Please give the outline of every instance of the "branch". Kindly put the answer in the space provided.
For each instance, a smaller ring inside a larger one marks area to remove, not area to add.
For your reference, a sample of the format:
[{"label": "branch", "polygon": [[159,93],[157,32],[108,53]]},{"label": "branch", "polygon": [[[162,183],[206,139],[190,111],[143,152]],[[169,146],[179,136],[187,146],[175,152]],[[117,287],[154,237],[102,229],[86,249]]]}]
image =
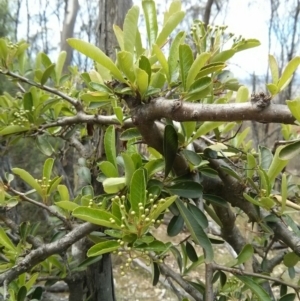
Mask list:
[{"label": "branch", "polygon": [[243,121],[248,120],[266,123],[273,123],[294,124],[295,120],[290,111],[287,105],[275,104],[271,104],[264,108],[259,107],[254,103],[249,102],[243,103],[215,104],[208,104],[184,102],[178,99],[174,99],[172,100],[161,97],[153,100],[149,103],[132,109],[132,119],[134,123],[137,123],[157,120],[163,118],[168,118],[177,121]]},{"label": "branch", "polygon": [[78,226],[62,238],[54,242],[47,244],[45,244],[38,248],[30,252],[24,259],[19,262],[13,267],[0,275],[0,286],[4,284],[4,282],[9,283],[14,279],[20,275],[28,271],[41,262],[48,258],[49,256],[63,252],[74,243],[87,235],[98,228],[99,226],[89,223],[85,223]]},{"label": "branch", "polygon": [[57,212],[50,207],[47,206],[42,203],[36,201],[28,197],[24,194],[14,189],[10,186],[4,185],[4,188],[9,191],[13,192],[14,194],[18,196],[23,200],[42,208],[43,209],[49,212],[51,215],[56,217],[62,221],[66,228],[67,229],[72,229],[72,226],[70,222],[62,215],[58,212]]},{"label": "branch", "polygon": [[276,282],[280,284],[285,285],[292,288],[296,291],[298,291],[300,290],[300,286],[295,285],[290,282],[286,282],[280,279],[262,274],[255,273],[249,272],[244,271],[236,268],[231,268],[212,263],[212,266],[214,270],[219,270],[223,271],[228,272],[234,275],[248,276],[253,277],[264,279],[270,281]]},{"label": "branch", "polygon": [[31,81],[25,77],[19,75],[15,73],[8,70],[6,71],[4,71],[0,69],[0,73],[7,76],[14,78],[29,85],[34,86],[40,89],[51,93],[60,97],[68,102],[73,106],[74,106],[77,112],[83,111],[83,108],[81,102],[78,101],[61,92],[54,88],[44,85],[39,84],[35,82]]}]

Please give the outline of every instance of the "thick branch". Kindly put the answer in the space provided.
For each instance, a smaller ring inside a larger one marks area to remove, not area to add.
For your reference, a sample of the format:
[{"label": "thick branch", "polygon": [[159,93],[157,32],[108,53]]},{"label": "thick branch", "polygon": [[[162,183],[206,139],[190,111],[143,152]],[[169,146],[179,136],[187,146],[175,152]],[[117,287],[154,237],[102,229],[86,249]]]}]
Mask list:
[{"label": "thick branch", "polygon": [[80,225],[74,229],[62,238],[56,241],[42,246],[32,251],[22,260],[17,264],[13,267],[0,275],[0,287],[6,280],[6,283],[10,283],[14,279],[25,272],[28,271],[41,262],[49,257],[49,256],[63,252],[74,243],[87,235],[98,228],[99,226],[89,223],[85,223]]},{"label": "thick branch", "polygon": [[148,104],[135,108],[132,112],[133,116],[132,119],[137,118],[144,121],[157,120],[163,118],[168,118],[177,121],[243,121],[248,120],[267,123],[275,123],[294,124],[295,119],[286,105],[272,104],[265,108],[260,108],[250,102],[244,103],[216,104],[208,104],[184,102],[177,99],[173,100],[167,99],[161,97],[153,100]]}]

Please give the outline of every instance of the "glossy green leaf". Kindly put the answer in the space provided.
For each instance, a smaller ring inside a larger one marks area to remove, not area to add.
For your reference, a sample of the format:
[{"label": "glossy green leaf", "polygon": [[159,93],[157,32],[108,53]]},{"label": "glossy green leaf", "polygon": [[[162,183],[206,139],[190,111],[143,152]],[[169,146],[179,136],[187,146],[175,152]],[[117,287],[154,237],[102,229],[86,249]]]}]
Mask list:
[{"label": "glossy green leaf", "polygon": [[44,71],[40,81],[41,85],[44,85],[53,73],[53,72],[55,69],[55,64],[52,64]]},{"label": "glossy green leaf", "polygon": [[36,144],[39,149],[43,154],[47,156],[51,156],[53,154],[54,150],[50,142],[49,141],[49,136],[47,135],[38,135],[36,140]]},{"label": "glossy green leaf", "polygon": [[268,178],[269,176],[270,183],[274,183],[275,179],[283,169],[288,163],[290,161],[286,160],[283,160],[279,158],[279,155],[281,151],[284,146],[279,146],[276,150],[276,151],[271,164],[267,172]]},{"label": "glossy green leaf", "polygon": [[242,178],[236,171],[228,166],[222,165],[221,164],[221,169],[224,171],[229,175],[235,178],[240,181]]},{"label": "glossy green leaf", "polygon": [[148,75],[148,82],[150,82],[152,72],[151,67],[151,65],[148,58],[147,57],[142,55],[139,60],[139,68],[145,71]]},{"label": "glossy green leaf", "polygon": [[121,229],[121,222],[117,217],[110,213],[106,210],[89,208],[90,207],[79,207],[75,209],[74,208],[72,215],[75,217],[88,222],[98,225],[110,228],[117,229]]},{"label": "glossy green leaf", "polygon": [[54,159],[52,158],[48,158],[45,162],[43,168],[43,176],[47,181],[50,180],[52,173],[52,171],[54,163]]},{"label": "glossy green leaf", "polygon": [[130,185],[130,198],[129,198],[131,206],[131,210],[132,210],[138,213],[139,211],[139,203],[141,203],[143,207],[144,206],[146,201],[146,185],[147,187],[146,180],[146,176],[145,169],[142,168],[137,170],[133,173]]},{"label": "glossy green leaf", "polygon": [[157,13],[155,3],[155,1],[151,0],[142,0],[142,5],[144,13],[145,20],[147,32],[147,36],[150,50],[155,41],[157,37],[158,30],[157,17]]},{"label": "glossy green leaf", "polygon": [[167,126],[166,124],[164,131],[163,150],[165,161],[165,178],[166,178],[172,169],[177,153],[178,149],[178,138],[177,133],[173,125],[168,124]]},{"label": "glossy green leaf", "polygon": [[17,249],[7,235],[2,227],[0,227],[0,245],[4,246],[5,248],[15,252],[17,251]]},{"label": "glossy green leaf", "polygon": [[62,73],[65,62],[67,56],[67,52],[65,51],[61,51],[59,54],[56,65],[55,64],[56,85],[59,86]]},{"label": "glossy green leaf", "polygon": [[271,164],[273,159],[273,155],[270,149],[264,146],[259,145],[259,164],[262,169],[267,170],[268,170]]},{"label": "glossy green leaf", "polygon": [[283,160],[290,160],[300,154],[300,141],[296,141],[283,147],[279,153],[279,158]]},{"label": "glossy green leaf", "polygon": [[273,55],[269,54],[268,59],[269,57],[269,66],[271,73],[272,79],[272,81],[276,86],[279,78],[279,70],[278,65],[276,59]]},{"label": "glossy green leaf", "polygon": [[182,181],[167,187],[166,187],[172,194],[187,198],[197,198],[202,197],[202,189],[203,191],[201,184],[198,183],[193,181]]},{"label": "glossy green leaf", "polygon": [[124,23],[123,25],[124,45],[124,50],[129,52],[132,54],[134,53],[134,49],[136,41],[136,33],[138,29],[139,8],[139,7],[135,5],[129,9],[125,17]]},{"label": "glossy green leaf", "polygon": [[61,200],[64,201],[70,201],[70,197],[68,189],[65,185],[58,185],[57,189],[59,193],[60,197]]},{"label": "glossy green leaf", "polygon": [[212,63],[207,65],[203,67],[202,68],[198,73],[196,77],[196,79],[198,79],[215,72],[217,72],[225,68],[227,65],[223,63],[217,62],[216,63]]},{"label": "glossy green leaf", "polygon": [[90,248],[87,253],[87,255],[88,257],[99,256],[103,254],[110,253],[116,250],[120,247],[120,245],[117,241],[111,240],[107,241],[105,241],[98,243]]},{"label": "glossy green leaf", "polygon": [[173,40],[171,45],[168,58],[169,74],[170,82],[174,82],[177,80],[178,58],[179,60],[179,46],[182,42],[185,36],[185,32],[184,31],[180,31]]},{"label": "glossy green leaf", "polygon": [[201,126],[198,128],[191,141],[190,140],[190,144],[192,142],[201,136],[206,134],[210,132],[212,130],[218,127],[224,123],[222,122],[206,121],[207,122],[203,122]]},{"label": "glossy green leaf", "polygon": [[180,273],[182,270],[182,258],[180,252],[175,246],[171,246],[170,249],[170,250],[174,256],[178,265]]},{"label": "glossy green leaf", "polygon": [[115,138],[116,140],[115,133],[115,127],[112,125],[110,125],[106,130],[104,137],[104,143],[105,153],[108,161],[111,162],[117,169],[116,156],[116,145]]},{"label": "glossy green leaf", "polygon": [[29,279],[25,284],[25,286],[27,289],[28,292],[33,286],[33,284],[34,286],[39,275],[39,273],[32,273]]},{"label": "glossy green leaf", "polygon": [[198,101],[205,97],[209,94],[211,90],[211,86],[212,82],[210,77],[204,77],[197,80],[193,83],[189,89],[188,93],[184,96],[185,100],[190,101]]},{"label": "glossy green leaf", "polygon": [[196,206],[190,203],[187,204],[187,209],[191,212],[196,220],[203,229],[206,229],[208,226],[208,221],[206,215]]},{"label": "glossy green leaf", "polygon": [[292,301],[296,300],[296,294],[294,293],[291,293],[287,294],[281,297],[278,301]]},{"label": "glossy green leaf", "polygon": [[22,169],[18,168],[12,168],[13,173],[19,176],[20,176],[20,178],[30,186],[35,189],[40,196],[43,196],[43,192],[41,187],[35,179],[26,171]]},{"label": "glossy green leaf", "polygon": [[272,95],[276,95],[279,91],[278,87],[276,87],[278,86],[272,83],[270,83],[266,85],[267,87],[267,88],[271,94]]},{"label": "glossy green leaf", "polygon": [[181,215],[176,215],[178,216],[173,216],[169,223],[168,222],[167,231],[168,236],[173,237],[177,235],[182,231],[184,223],[184,221]]},{"label": "glossy green leaf", "polygon": [[60,202],[55,202],[55,205],[61,208],[69,211],[73,211],[75,209],[79,207],[79,205],[71,201],[58,201]]},{"label": "glossy green leaf", "polygon": [[199,245],[204,249],[205,259],[206,262],[212,262],[214,255],[213,249],[210,241],[207,235],[203,229],[196,220],[191,212],[187,209],[182,201],[178,198],[176,201],[177,206],[184,220],[186,225],[190,232],[191,236],[195,242]]},{"label": "glossy green leaf", "polygon": [[24,301],[26,300],[27,290],[25,286],[22,286],[19,290],[17,296],[17,301]]},{"label": "glossy green leaf", "polygon": [[139,68],[137,68],[135,69],[136,75],[136,83],[141,96],[143,97],[145,94],[148,88],[148,76],[147,72]]},{"label": "glossy green leaf", "polygon": [[124,51],[124,35],[122,30],[118,25],[114,24],[113,25],[113,30],[116,37],[118,43],[121,50],[122,51]]},{"label": "glossy green leaf", "polygon": [[165,43],[169,37],[169,36],[184,18],[185,14],[183,11],[178,11],[180,12],[177,12],[168,18],[167,22],[164,25],[156,40],[156,44],[158,47],[162,47]]},{"label": "glossy green leaf", "polygon": [[300,56],[296,56],[289,62],[283,71],[281,76],[279,80],[277,85],[279,89],[279,90],[283,90],[285,87],[287,83],[289,83],[290,80],[298,67],[300,63]]},{"label": "glossy green leaf", "polygon": [[271,301],[272,299],[262,287],[250,277],[248,276],[243,276],[233,275],[245,284],[258,298],[258,300],[263,301]]},{"label": "glossy green leaf", "polygon": [[238,103],[247,102],[249,98],[249,91],[247,87],[246,86],[242,86],[238,89],[236,97],[236,102]]},{"label": "glossy green leaf", "polygon": [[257,206],[260,206],[260,203],[256,200],[247,194],[245,193],[243,193],[243,197],[248,201],[253,204]]},{"label": "glossy green leaf", "polygon": [[30,129],[26,126],[14,125],[10,125],[5,127],[0,131],[0,136],[3,136],[12,134],[16,134],[22,132],[27,131]]},{"label": "glossy green leaf", "polygon": [[202,159],[200,155],[199,155],[193,151],[185,149],[182,152],[185,157],[189,162],[195,166],[197,166],[201,163]]},{"label": "glossy green leaf", "polygon": [[213,204],[221,207],[228,208],[228,203],[222,198],[216,195],[207,194],[203,194],[203,198],[211,203],[213,203]]},{"label": "glossy green leaf", "polygon": [[256,160],[254,156],[250,153],[247,153],[247,159],[246,172],[247,178],[252,178],[252,177],[254,174],[256,166]]},{"label": "glossy green leaf", "polygon": [[281,208],[280,212],[283,213],[285,212],[286,208],[286,203],[288,195],[288,188],[287,177],[286,173],[284,173],[282,174],[281,185]]},{"label": "glossy green leaf", "polygon": [[148,171],[148,175],[150,179],[155,173],[162,171],[165,167],[165,161],[161,158],[153,160],[152,160],[148,162],[144,165],[144,168]]},{"label": "glossy green leaf", "polygon": [[157,59],[161,65],[162,69],[165,74],[166,77],[169,83],[170,80],[169,75],[169,71],[168,62],[164,54],[160,48],[157,44],[154,44],[153,47],[153,51],[157,58]]},{"label": "glossy green leaf", "polygon": [[128,129],[122,132],[120,136],[120,140],[125,141],[135,138],[140,138],[141,136],[141,135],[138,129],[136,128],[132,128]]},{"label": "glossy green leaf", "polygon": [[188,258],[193,262],[197,262],[198,260],[198,256],[194,248],[191,243],[190,244],[188,240],[186,243],[186,250]]},{"label": "glossy green leaf", "polygon": [[243,40],[239,42],[238,42],[231,47],[237,51],[241,51],[246,50],[251,48],[260,46],[261,43],[256,39],[246,39],[248,40]]},{"label": "glossy green leaf", "polygon": [[116,168],[111,162],[107,161],[101,161],[101,162],[97,164],[99,168],[103,173],[106,177],[118,177],[118,172]]},{"label": "glossy green leaf", "polygon": [[156,220],[160,215],[163,212],[168,208],[170,207],[173,202],[177,199],[177,196],[171,196],[164,199],[164,202],[159,203],[156,209],[152,210],[152,211],[149,217],[152,221],[152,219]]},{"label": "glossy green leaf", "polygon": [[225,50],[221,52],[218,53],[212,57],[210,61],[211,63],[218,62],[224,62],[228,60],[235,55],[236,51],[235,49],[228,49],[230,50]]},{"label": "glossy green leaf", "polygon": [[190,46],[186,44],[184,44],[179,46],[179,62],[180,70],[182,85],[185,92],[187,89],[186,81],[187,77],[187,76],[192,65],[194,60],[192,50]]},{"label": "glossy green leaf", "polygon": [[300,257],[293,252],[291,252],[286,254],[285,253],[283,261],[284,265],[288,267],[292,267],[296,265],[299,262],[300,258]]},{"label": "glossy green leaf", "polygon": [[146,243],[135,246],[136,249],[142,249],[146,251],[159,253],[163,252],[164,254],[170,248],[171,244],[172,243],[166,243],[166,244],[160,241],[156,240],[152,241],[154,242]]},{"label": "glossy green leaf", "polygon": [[124,162],[125,176],[126,182],[126,186],[130,185],[130,184],[132,177],[132,176],[136,169],[135,166],[134,161],[133,161],[131,156],[130,155],[126,153],[122,153],[122,157]]},{"label": "glossy green leaf", "polygon": [[97,47],[87,42],[74,38],[70,38],[66,40],[70,46],[80,52],[98,63],[109,70],[115,78],[121,82],[126,82],[123,77],[120,71],[109,57]]},{"label": "glossy green leaf", "polygon": [[117,53],[117,56],[118,66],[120,69],[125,75],[129,81],[133,84],[136,78],[133,67],[133,55],[131,52],[125,51],[121,51]]},{"label": "glossy green leaf", "polygon": [[232,266],[240,265],[244,263],[250,259],[253,255],[254,254],[254,250],[251,244],[246,244],[243,248],[241,252],[239,254],[234,260],[227,264],[227,266],[234,267]]},{"label": "glossy green leaf", "polygon": [[102,95],[109,95],[109,94],[114,92],[104,84],[92,81],[90,83],[89,81],[89,86],[95,90],[101,92],[105,93]]},{"label": "glossy green leaf", "polygon": [[158,283],[160,274],[159,265],[155,262],[153,260],[151,265],[152,267],[152,284],[154,287]]},{"label": "glossy green leaf", "polygon": [[198,73],[208,60],[212,54],[205,52],[198,55],[192,64],[189,71],[187,75],[186,82],[186,88],[189,89],[192,85]]},{"label": "glossy green leaf", "polygon": [[125,177],[110,177],[112,178],[108,178],[103,181],[103,187],[105,192],[109,194],[113,194],[118,192],[124,188],[125,186],[126,188],[126,181]]},{"label": "glossy green leaf", "polygon": [[[300,98],[297,98],[293,100],[286,100],[287,105],[295,119],[299,122],[300,122]],[[0,134],[1,136],[1,131]]]}]

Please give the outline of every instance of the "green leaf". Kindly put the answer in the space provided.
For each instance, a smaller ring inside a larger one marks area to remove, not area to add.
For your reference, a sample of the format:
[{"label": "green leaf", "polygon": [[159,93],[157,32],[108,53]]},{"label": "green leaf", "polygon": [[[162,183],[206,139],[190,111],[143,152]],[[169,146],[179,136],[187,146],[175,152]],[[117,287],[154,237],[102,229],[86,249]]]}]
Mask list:
[{"label": "green leaf", "polygon": [[243,197],[248,201],[253,204],[257,206],[260,206],[260,203],[256,200],[247,194],[245,193],[243,193]]},{"label": "green leaf", "polygon": [[250,153],[247,153],[247,157],[246,174],[247,178],[252,178],[252,177],[254,174],[256,166],[256,160],[254,156]]},{"label": "green leaf", "polygon": [[167,232],[168,236],[173,237],[177,235],[182,231],[184,223],[184,221],[181,215],[176,215],[178,216],[173,216],[169,223],[167,227]]},{"label": "green leaf", "polygon": [[17,301],[25,301],[27,293],[27,291],[26,286],[22,286],[19,290],[17,296]]},{"label": "green leaf", "polygon": [[35,189],[37,193],[41,196],[45,195],[44,194],[41,187],[35,179],[26,171],[22,169],[18,168],[12,168],[13,173],[20,176],[22,180],[28,184],[30,186]]},{"label": "green leaf", "polygon": [[283,160],[279,158],[279,155],[284,146],[279,146],[276,150],[274,157],[270,166],[267,172],[267,174],[269,178],[270,183],[274,183],[275,179],[278,175],[288,163],[290,161],[286,160]]},{"label": "green leaf", "polygon": [[70,201],[70,198],[68,188],[64,185],[58,185],[57,189],[59,193],[60,197],[61,200],[64,201]]},{"label": "green leaf", "polygon": [[162,47],[165,43],[169,37],[169,36],[182,20],[184,18],[185,14],[183,11],[178,11],[180,12],[177,12],[168,18],[167,22],[164,25],[156,40],[156,44],[160,47]]},{"label": "green leaf", "polygon": [[189,212],[182,201],[178,198],[177,197],[176,202],[177,206],[184,220],[186,225],[190,232],[191,236],[195,242],[199,245],[204,249],[205,259],[206,262],[212,262],[214,255],[213,249],[210,241],[206,233],[205,232],[196,220],[191,212]]},{"label": "green leaf", "polygon": [[197,262],[198,260],[198,256],[194,248],[191,243],[190,244],[187,240],[186,245],[186,250],[188,258],[193,262]]},{"label": "green leaf", "polygon": [[140,138],[141,136],[141,135],[138,129],[136,128],[129,128],[122,132],[120,136],[120,140],[125,141],[127,141],[134,138]]},{"label": "green leaf", "polygon": [[10,250],[16,252],[17,250],[17,249],[7,235],[2,227],[0,227],[0,245],[1,245]]},{"label": "green leaf", "polygon": [[157,282],[158,284],[160,273],[159,266],[156,262],[152,261],[152,285],[155,286],[156,286]]},{"label": "green leaf", "polygon": [[[299,122],[300,122],[300,98],[297,98],[293,100],[286,100],[287,105],[295,119]],[[1,134],[3,132],[0,132],[0,136]]]},{"label": "green leaf", "polygon": [[170,248],[171,244],[172,243],[166,243],[166,244],[160,241],[156,240],[155,240],[149,243],[140,244],[133,247],[136,249],[143,249],[144,251],[148,251],[157,253],[161,253],[161,252],[165,253]]},{"label": "green leaf", "polygon": [[139,7],[135,5],[136,6],[134,6],[128,10],[127,14],[126,14],[123,26],[124,44],[124,49],[129,52],[133,54],[134,52],[134,48],[136,40],[136,35],[138,23],[139,13]]},{"label": "green leaf", "polygon": [[289,62],[283,71],[283,72],[279,80],[277,85],[280,91],[283,90],[290,81],[293,75],[298,67],[300,63],[300,56],[296,56]]},{"label": "green leaf", "polygon": [[164,198],[164,202],[160,202],[157,207],[157,208],[152,211],[149,217],[152,221],[152,219],[156,220],[160,215],[161,213],[171,206],[171,205],[177,198],[177,196],[171,196],[165,199]]},{"label": "green leaf", "polygon": [[238,89],[236,99],[237,104],[238,103],[247,102],[249,98],[249,91],[247,87],[246,86],[242,86]]},{"label": "green leaf", "polygon": [[194,135],[190,142],[191,143],[195,140],[201,136],[206,134],[210,132],[212,130],[218,127],[224,123],[222,122],[206,121],[207,122],[203,122],[202,124],[198,129]]},{"label": "green leaf", "polygon": [[113,30],[119,45],[119,46],[122,52],[123,50],[124,52],[124,35],[122,30],[118,25],[114,24],[113,25]]},{"label": "green leaf", "polygon": [[177,133],[173,125],[168,124],[167,126],[166,124],[164,131],[163,150],[165,161],[165,178],[166,178],[172,169],[177,153],[178,149],[178,138]]},{"label": "green leaf", "polygon": [[101,161],[101,162],[97,164],[100,169],[106,177],[118,177],[118,172],[116,168],[111,162],[107,161]]},{"label": "green leaf", "polygon": [[296,298],[296,294],[294,293],[291,293],[287,294],[281,297],[278,301],[294,301]]},{"label": "green leaf", "polygon": [[51,64],[43,73],[42,77],[40,81],[41,85],[44,85],[53,73],[53,72],[55,68],[55,64]]},{"label": "green leaf", "polygon": [[155,5],[155,1],[151,0],[143,0],[142,3],[147,31],[147,35],[149,47],[151,49],[156,40],[158,31],[157,17],[157,13]]},{"label": "green leaf", "polygon": [[179,46],[182,42],[185,36],[185,32],[184,31],[180,31],[173,40],[171,45],[168,58],[169,74],[170,82],[176,82],[177,78],[178,61],[179,55]]},{"label": "green leaf", "polygon": [[98,256],[103,254],[112,252],[116,250],[120,247],[120,244],[116,241],[111,240],[109,241],[105,241],[98,243],[90,248],[87,253],[88,258],[89,257]]},{"label": "green leaf", "polygon": [[135,169],[135,165],[130,155],[126,153],[122,153],[122,157],[124,162],[125,176],[126,182],[126,186],[128,186],[130,184],[132,177],[133,174],[136,168]]},{"label": "green leaf", "polygon": [[52,146],[49,141],[49,136],[47,135],[38,135],[36,141],[37,146],[42,153],[47,156],[51,156],[53,154],[54,150]]},{"label": "green leaf", "polygon": [[267,88],[271,94],[272,96],[277,94],[279,91],[278,87],[276,87],[278,86],[272,83],[270,83],[266,85],[267,87]]},{"label": "green leaf", "polygon": [[296,142],[291,143],[283,147],[279,153],[279,158],[283,160],[290,160],[296,156],[300,153],[300,141],[296,141]]},{"label": "green leaf", "polygon": [[244,263],[250,259],[254,253],[254,250],[251,244],[246,244],[243,248],[241,252],[239,254],[234,260],[227,264],[227,266],[234,267],[232,266],[240,265]]},{"label": "green leaf", "polygon": [[236,52],[236,50],[234,49],[228,49],[230,50],[225,50],[221,52],[218,53],[212,57],[210,61],[211,63],[218,62],[224,62],[228,60],[232,57],[233,57]]},{"label": "green leaf", "polygon": [[78,39],[72,38],[67,39],[67,41],[70,46],[88,57],[92,59],[101,65],[109,70],[115,78],[121,82],[126,82],[123,77],[120,71],[109,57],[97,47],[87,42]]},{"label": "green leaf", "polygon": [[58,57],[57,62],[55,66],[56,83],[57,86],[59,86],[62,73],[62,72],[65,62],[67,54],[67,52],[65,51],[61,51]]},{"label": "green leaf", "polygon": [[248,40],[243,40],[234,44],[234,45],[231,47],[237,51],[241,51],[249,49],[255,47],[260,46],[261,43],[256,39],[246,39]]},{"label": "green leaf", "polygon": [[130,82],[131,83],[133,84],[136,78],[133,67],[133,55],[131,52],[125,51],[121,51],[117,53],[117,56],[118,66],[120,69],[125,75]]},{"label": "green leaf", "polygon": [[269,54],[269,66],[271,73],[272,79],[272,81],[276,86],[279,79],[279,70],[278,65],[276,59],[273,55]]},{"label": "green leaf", "polygon": [[30,129],[26,126],[14,125],[10,125],[5,127],[0,131],[0,136],[11,135],[9,134],[14,134],[26,131],[27,131]]},{"label": "green leaf", "polygon": [[247,276],[243,276],[233,275],[245,284],[258,298],[258,300],[263,301],[271,301],[272,299],[270,297],[262,287],[254,281],[251,277]]},{"label": "green leaf", "polygon": [[89,208],[90,207],[79,207],[75,209],[74,208],[72,215],[75,217],[88,222],[98,225],[110,228],[117,229],[121,229],[121,222],[117,217],[110,213],[106,210]]},{"label": "green leaf", "polygon": [[207,65],[203,67],[202,68],[197,75],[196,78],[197,79],[201,78],[214,72],[220,71],[220,70],[224,69],[227,65],[223,63],[217,62],[216,63],[212,63]]},{"label": "green leaf", "polygon": [[148,84],[150,81],[152,72],[151,67],[151,65],[148,58],[147,57],[142,55],[139,60],[139,68],[145,71],[148,75]]},{"label": "green leaf", "polygon": [[187,94],[184,98],[188,101],[192,101],[197,100],[197,101],[206,96],[210,93],[211,87],[212,82],[210,77],[202,77],[194,82],[189,89]]},{"label": "green leaf", "polygon": [[129,198],[131,206],[131,210],[135,211],[137,214],[139,211],[139,207],[141,207],[137,204],[141,203],[143,207],[144,206],[146,201],[146,170],[142,168],[140,168],[133,173],[130,185],[130,198]]},{"label": "green leaf", "polygon": [[291,252],[286,254],[285,253],[283,261],[284,265],[288,267],[292,267],[296,265],[299,262],[300,258],[300,257],[293,252]]},{"label": "green leaf", "polygon": [[167,60],[165,56],[162,51],[158,45],[154,44],[153,47],[153,51],[156,56],[158,60],[161,65],[162,69],[165,74],[166,78],[167,78],[168,82],[170,82],[169,73],[169,69]]},{"label": "green leaf", "polygon": [[187,198],[197,198],[202,197],[202,188],[201,184],[198,183],[193,181],[181,181],[183,182],[179,182],[171,186],[166,187],[172,194]]},{"label": "green leaf", "polygon": [[288,194],[288,188],[286,172],[282,174],[281,185],[281,213],[284,213],[286,209],[286,202]]},{"label": "green leaf", "polygon": [[192,64],[189,71],[187,75],[186,82],[186,88],[189,89],[193,83],[198,73],[208,60],[212,54],[205,52],[198,55]]},{"label": "green leaf", "polygon": [[179,62],[180,70],[182,85],[185,92],[187,89],[186,81],[187,77],[187,76],[192,65],[194,60],[192,50],[190,46],[186,44],[182,44],[184,45],[179,45]]},{"label": "green leaf", "polygon": [[110,125],[106,130],[104,137],[104,143],[105,153],[108,161],[112,163],[113,164],[115,168],[117,168],[116,157],[116,145],[115,138],[116,140],[115,133],[115,127],[112,125]]},{"label": "green leaf", "polygon": [[222,198],[218,196],[209,194],[203,194],[203,198],[211,203],[213,203],[213,204],[221,207],[228,208],[228,203]]},{"label": "green leaf", "polygon": [[79,207],[79,205],[71,201],[58,201],[60,202],[55,202],[55,205],[66,210],[71,211],[72,211]]},{"label": "green leaf", "polygon": [[126,188],[126,181],[125,177],[110,177],[112,178],[108,178],[103,181],[103,187],[105,192],[109,194],[113,194],[118,192],[124,188],[125,186]]},{"label": "green leaf", "polygon": [[187,204],[187,209],[191,212],[196,220],[203,229],[207,228],[208,226],[208,221],[206,215],[196,206],[190,203]]},{"label": "green leaf", "polygon": [[189,162],[195,166],[197,166],[201,163],[202,159],[200,155],[199,155],[193,151],[185,149],[182,152],[185,157]]},{"label": "green leaf", "polygon": [[52,172],[54,161],[54,159],[52,158],[48,158],[45,162],[43,168],[43,176],[47,181],[50,180]]},{"label": "green leaf", "polygon": [[264,170],[268,170],[271,164],[273,159],[273,155],[271,151],[271,150],[264,146],[260,146],[259,144],[259,163],[260,167]]},{"label": "green leaf", "polygon": [[136,80],[137,86],[141,96],[143,98],[148,88],[148,80],[149,78],[147,72],[139,68],[137,68],[135,69],[136,75]]}]

